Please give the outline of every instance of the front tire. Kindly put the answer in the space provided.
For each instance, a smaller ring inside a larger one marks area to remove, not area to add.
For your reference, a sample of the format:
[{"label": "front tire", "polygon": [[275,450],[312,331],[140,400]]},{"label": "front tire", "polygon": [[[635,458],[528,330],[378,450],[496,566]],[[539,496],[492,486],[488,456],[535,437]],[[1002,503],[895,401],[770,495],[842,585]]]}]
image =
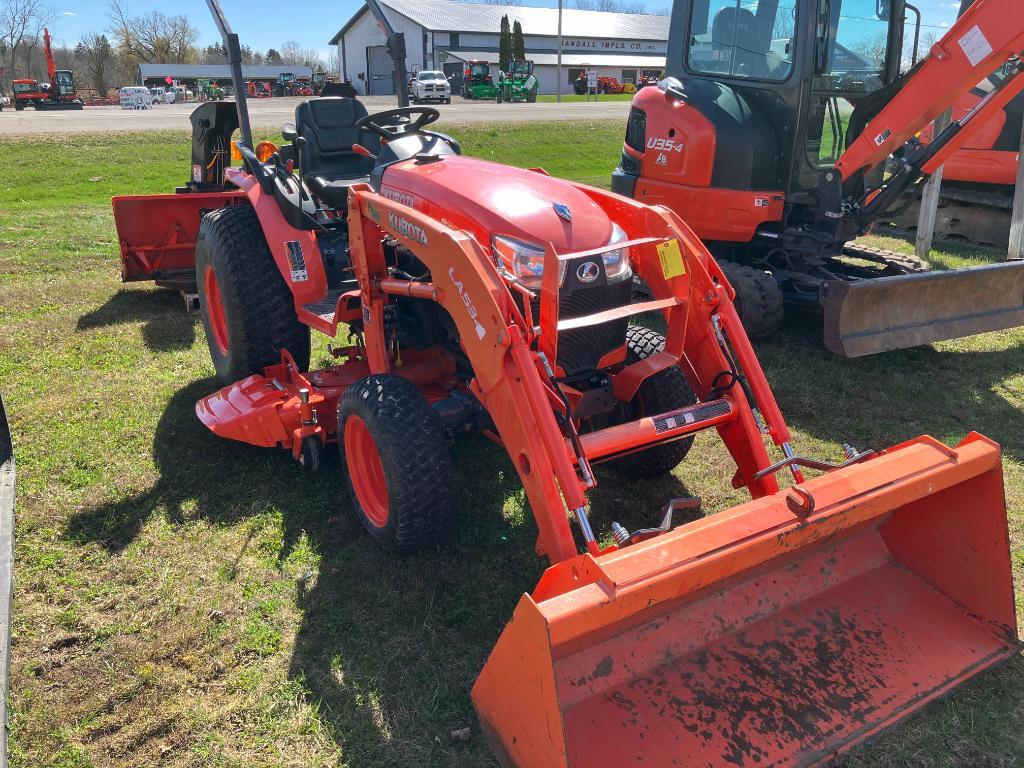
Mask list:
[{"label": "front tire", "polygon": [[734,304],[743,326],[751,340],[765,338],[776,333],[781,325],[784,312],[782,291],[773,277],[763,270],[730,261],[723,260],[718,263],[736,294]]},{"label": "front tire", "polygon": [[280,350],[287,349],[302,372],[308,369],[310,357],[310,330],[298,321],[291,292],[280,273],[270,251],[254,210],[248,204],[217,209],[206,214],[201,223],[195,254],[196,276],[202,319],[218,380],[226,385],[257,372],[280,361]]},{"label": "front tire", "polygon": [[[616,412],[611,415],[610,421],[615,424],[625,423],[647,416],[651,416],[695,404],[697,399],[678,366],[672,366],[646,379],[630,402],[620,404]],[[695,439],[691,436],[624,456],[609,462],[610,466],[623,475],[633,479],[654,479],[669,473],[684,460]],[[627,330],[627,365],[652,356],[664,350],[665,340],[661,334],[642,326],[630,326]]]},{"label": "front tire", "polygon": [[372,538],[387,552],[410,553],[434,544],[439,531],[449,519],[453,504],[453,472],[444,429],[439,417],[418,389],[409,380],[393,375],[371,375],[351,386],[340,399],[338,410],[338,434],[346,480],[357,516]]}]

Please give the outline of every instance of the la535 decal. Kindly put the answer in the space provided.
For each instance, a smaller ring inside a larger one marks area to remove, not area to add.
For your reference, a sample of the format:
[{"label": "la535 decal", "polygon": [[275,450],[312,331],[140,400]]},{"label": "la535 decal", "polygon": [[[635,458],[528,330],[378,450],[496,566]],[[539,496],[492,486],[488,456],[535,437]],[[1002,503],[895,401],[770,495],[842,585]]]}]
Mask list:
[{"label": "la535 decal", "polygon": [[684,144],[671,139],[661,138],[650,138],[647,142],[647,148],[665,152],[675,152],[682,153]]}]

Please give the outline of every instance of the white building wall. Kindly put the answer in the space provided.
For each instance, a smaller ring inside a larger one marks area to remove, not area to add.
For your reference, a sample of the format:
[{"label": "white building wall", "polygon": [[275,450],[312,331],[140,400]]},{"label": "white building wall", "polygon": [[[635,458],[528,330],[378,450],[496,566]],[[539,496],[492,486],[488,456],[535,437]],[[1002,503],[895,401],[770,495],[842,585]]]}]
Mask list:
[{"label": "white building wall", "polygon": [[[367,10],[347,32],[344,38],[343,76],[347,76],[358,93],[366,94],[366,82],[358,77],[360,73],[367,74],[367,47],[386,45],[386,36],[380,29],[371,13]],[[405,34],[407,54],[407,67],[410,72],[425,69],[424,63],[423,28],[385,6],[383,10],[394,30]],[[339,60],[342,60],[342,47],[339,43]]]}]

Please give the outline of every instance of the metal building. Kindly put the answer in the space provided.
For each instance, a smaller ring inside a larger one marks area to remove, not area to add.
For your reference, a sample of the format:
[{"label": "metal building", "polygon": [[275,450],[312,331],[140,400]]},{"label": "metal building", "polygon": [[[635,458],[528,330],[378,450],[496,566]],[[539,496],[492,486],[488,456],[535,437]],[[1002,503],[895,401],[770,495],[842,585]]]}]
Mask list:
[{"label": "metal building", "polygon": [[[497,79],[498,45],[501,17],[507,15],[511,26],[518,20],[523,28],[526,56],[535,62],[540,94],[557,93],[557,9],[456,2],[449,0],[379,0],[395,31],[405,33],[409,73],[425,69],[440,69],[452,76],[453,92],[460,91],[464,61],[485,60],[491,64],[491,75]],[[613,76],[622,82],[636,83],[642,77],[660,74],[665,65],[669,16],[565,10],[563,14],[563,93],[572,93],[572,84],[582,69],[594,69],[601,76]],[[339,77],[350,80],[358,93],[393,94],[393,66],[385,47],[385,36],[364,5],[329,42],[338,46]]]}]

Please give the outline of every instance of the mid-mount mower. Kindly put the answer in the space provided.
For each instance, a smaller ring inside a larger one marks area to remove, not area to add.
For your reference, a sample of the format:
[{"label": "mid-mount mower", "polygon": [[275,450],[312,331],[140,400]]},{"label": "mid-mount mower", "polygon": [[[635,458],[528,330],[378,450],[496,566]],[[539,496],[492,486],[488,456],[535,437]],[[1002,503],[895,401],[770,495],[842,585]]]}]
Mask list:
[{"label": "mid-mount mower", "polygon": [[[503,446],[521,480],[538,528],[537,552],[552,562],[536,588],[520,600],[471,693],[481,724],[502,763],[517,766],[807,765],[827,761],[1017,651],[1017,641],[999,448],[975,433],[953,449],[924,436],[879,453],[851,451],[839,467],[799,456],[733,305],[733,290],[705,247],[678,215],[601,190],[461,155],[457,141],[428,128],[440,116],[434,108],[401,108],[371,115],[353,98],[317,98],[300,104],[282,146],[253,149],[243,97],[235,114],[227,103],[204,104],[194,114],[193,180],[177,194],[114,199],[126,275],[169,257],[193,263],[207,338],[218,378],[227,385],[197,403],[197,416],[217,435],[286,451],[314,470],[328,444],[338,443],[354,511],[371,537],[388,550],[406,553],[436,542],[448,523],[457,478],[446,443],[463,432],[480,431]],[[676,527],[676,517],[700,500],[670,498],[642,531],[612,523],[603,535],[589,523],[587,496],[605,463],[634,478],[663,476],[687,456],[696,432],[716,429],[736,464],[732,484],[750,490],[752,502]],[[338,364],[308,372],[311,328],[349,342],[332,350]],[[629,321],[648,312],[662,315],[665,336]],[[240,123],[242,167],[228,165],[230,135]],[[631,303],[633,275],[650,286],[651,300]],[[234,68],[239,43],[219,18]],[[780,489],[781,471],[791,473],[794,485]],[[766,436],[783,452],[770,459]]]}]

